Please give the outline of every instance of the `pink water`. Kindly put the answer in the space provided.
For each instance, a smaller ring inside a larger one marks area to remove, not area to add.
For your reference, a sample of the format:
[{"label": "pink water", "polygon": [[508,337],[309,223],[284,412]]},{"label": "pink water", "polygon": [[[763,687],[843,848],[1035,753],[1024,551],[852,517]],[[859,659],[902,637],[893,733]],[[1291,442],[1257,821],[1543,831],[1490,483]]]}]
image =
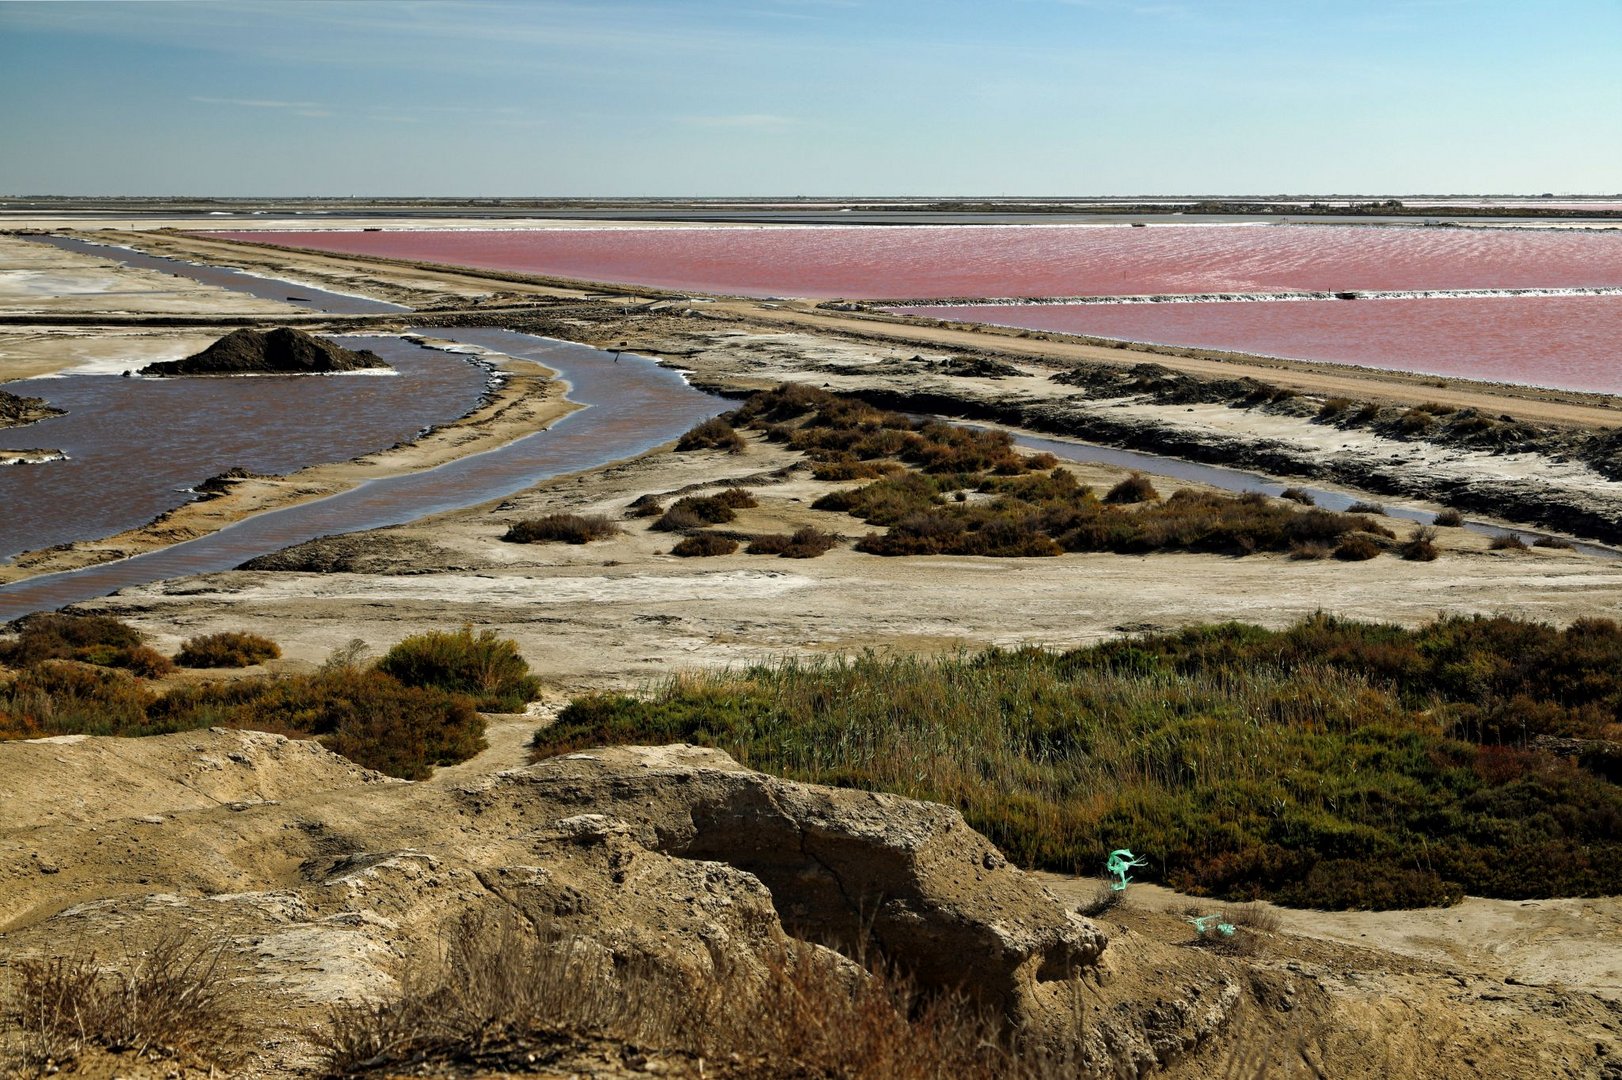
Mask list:
[{"label": "pink water", "polygon": [[217,236],[335,252],[357,253],[591,280],[743,295],[821,298],[964,298],[1129,295],[1224,292],[1399,290],[1622,286],[1622,230],[1601,231],[1353,226],[1083,226],[569,229],[495,231],[221,232]]},{"label": "pink water", "polygon": [[1022,306],[947,306],[904,309],[907,314],[1159,343],[1364,365],[1378,368],[1609,393],[1622,393],[1622,296],[1164,303]]}]

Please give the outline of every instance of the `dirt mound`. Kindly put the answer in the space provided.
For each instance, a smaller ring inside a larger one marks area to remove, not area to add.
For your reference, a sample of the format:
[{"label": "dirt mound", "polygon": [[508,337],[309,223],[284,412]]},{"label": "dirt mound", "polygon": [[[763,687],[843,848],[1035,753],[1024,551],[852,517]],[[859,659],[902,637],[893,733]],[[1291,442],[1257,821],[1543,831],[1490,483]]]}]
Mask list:
[{"label": "dirt mound", "polygon": [[44,399],[33,397],[24,397],[0,390],[0,428],[5,428],[25,425],[51,416],[62,415],[63,411],[49,405]]},{"label": "dirt mound", "polygon": [[284,327],[265,332],[245,328],[234,331],[201,352],[181,360],[154,363],[140,369],[139,374],[150,376],[239,375],[248,374],[325,374],[370,369],[386,369],[390,366],[369,350],[353,351],[300,330]]}]

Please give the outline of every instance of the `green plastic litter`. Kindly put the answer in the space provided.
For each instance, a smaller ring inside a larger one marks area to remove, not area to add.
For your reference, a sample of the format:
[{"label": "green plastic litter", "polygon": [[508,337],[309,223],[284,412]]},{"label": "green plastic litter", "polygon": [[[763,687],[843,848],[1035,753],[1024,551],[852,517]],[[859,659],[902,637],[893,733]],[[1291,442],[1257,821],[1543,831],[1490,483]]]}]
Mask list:
[{"label": "green plastic litter", "polygon": [[1204,937],[1214,924],[1214,929],[1225,937],[1232,937],[1237,930],[1234,925],[1219,921],[1220,915],[1207,915],[1205,916],[1189,916],[1186,921],[1192,924],[1199,936]]},{"label": "green plastic litter", "polygon": [[1134,856],[1130,849],[1118,849],[1111,852],[1106,863],[1107,873],[1117,876],[1119,880],[1111,883],[1111,888],[1116,891],[1124,891],[1131,880],[1127,873],[1130,869],[1147,865],[1147,861]]}]

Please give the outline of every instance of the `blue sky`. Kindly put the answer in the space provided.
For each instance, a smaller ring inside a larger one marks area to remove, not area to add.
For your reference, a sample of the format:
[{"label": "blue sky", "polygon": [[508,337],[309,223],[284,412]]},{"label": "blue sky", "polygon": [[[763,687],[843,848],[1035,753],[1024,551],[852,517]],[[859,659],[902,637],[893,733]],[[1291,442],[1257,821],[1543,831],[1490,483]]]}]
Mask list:
[{"label": "blue sky", "polygon": [[1622,192],[1622,0],[1349,0],[1156,2],[1152,0],[665,0],[661,2],[220,2],[0,2],[0,193],[297,195],[1100,194],[1332,192]]}]

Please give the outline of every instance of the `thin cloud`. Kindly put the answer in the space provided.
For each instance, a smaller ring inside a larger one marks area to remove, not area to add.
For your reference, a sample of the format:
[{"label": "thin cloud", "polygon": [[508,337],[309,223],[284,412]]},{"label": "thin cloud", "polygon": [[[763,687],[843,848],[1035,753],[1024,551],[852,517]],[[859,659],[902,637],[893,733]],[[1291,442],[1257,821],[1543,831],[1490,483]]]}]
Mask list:
[{"label": "thin cloud", "polygon": [[794,118],[770,114],[734,114],[730,115],[689,116],[680,118],[682,123],[693,126],[712,128],[747,129],[766,131],[781,131],[798,125],[800,121]]},{"label": "thin cloud", "polygon": [[323,104],[315,102],[298,102],[267,99],[252,99],[194,96],[189,99],[199,103],[254,108],[295,110],[305,115],[331,115]]}]

